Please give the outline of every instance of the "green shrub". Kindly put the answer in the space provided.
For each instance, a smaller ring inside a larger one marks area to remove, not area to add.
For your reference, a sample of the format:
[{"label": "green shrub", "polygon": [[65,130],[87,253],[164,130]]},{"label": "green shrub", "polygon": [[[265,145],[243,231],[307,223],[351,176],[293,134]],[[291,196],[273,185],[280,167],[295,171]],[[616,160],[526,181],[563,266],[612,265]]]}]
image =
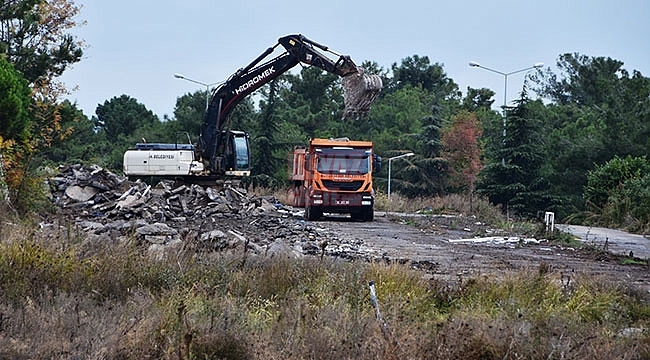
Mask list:
[{"label": "green shrub", "polygon": [[587,203],[590,207],[591,215],[587,218],[591,223],[608,226],[625,228],[634,232],[644,232],[650,230],[650,162],[644,157],[629,157],[623,158],[616,157],[605,164],[597,167],[588,173],[584,196]]}]

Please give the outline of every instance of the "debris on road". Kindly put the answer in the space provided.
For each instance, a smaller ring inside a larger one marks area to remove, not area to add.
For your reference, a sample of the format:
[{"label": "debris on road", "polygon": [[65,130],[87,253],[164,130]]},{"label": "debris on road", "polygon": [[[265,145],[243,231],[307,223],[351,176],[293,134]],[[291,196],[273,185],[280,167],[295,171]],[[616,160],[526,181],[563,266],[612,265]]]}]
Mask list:
[{"label": "debris on road", "polygon": [[547,241],[544,239],[540,240],[533,238],[523,238],[515,236],[511,237],[497,236],[491,236],[487,237],[464,238],[460,239],[449,239],[448,241],[451,243],[462,243],[485,244],[498,245],[507,244],[513,247],[518,244],[531,244],[529,243],[539,244],[544,241]]}]

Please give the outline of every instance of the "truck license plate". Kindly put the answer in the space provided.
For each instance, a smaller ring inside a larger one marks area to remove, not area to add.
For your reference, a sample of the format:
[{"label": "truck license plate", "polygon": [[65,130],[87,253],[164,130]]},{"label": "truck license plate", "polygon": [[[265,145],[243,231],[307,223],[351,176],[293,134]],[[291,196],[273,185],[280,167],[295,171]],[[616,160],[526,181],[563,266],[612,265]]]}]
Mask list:
[{"label": "truck license plate", "polygon": [[336,200],[336,205],[349,205],[349,200]]}]

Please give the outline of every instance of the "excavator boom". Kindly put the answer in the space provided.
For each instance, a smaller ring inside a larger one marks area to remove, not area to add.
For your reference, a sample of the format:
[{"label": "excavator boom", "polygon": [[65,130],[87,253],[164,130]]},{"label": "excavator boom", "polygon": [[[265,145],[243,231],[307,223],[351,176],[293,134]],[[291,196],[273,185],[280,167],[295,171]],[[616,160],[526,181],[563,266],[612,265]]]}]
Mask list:
[{"label": "excavator boom", "polygon": [[[365,74],[363,69],[355,64],[349,56],[337,54],[326,46],[308,39],[301,34],[281,37],[276,45],[267,49],[249,64],[236,72],[224,83],[213,92],[207,115],[203,125],[199,145],[199,149],[204,161],[208,163],[206,168],[212,172],[220,173],[232,167],[234,151],[225,132],[230,115],[235,107],[242,99],[300,63],[318,67],[328,72],[342,76],[345,108],[343,117],[355,118],[366,115],[381,89],[382,83],[380,76]],[[280,45],[287,51],[269,61],[263,62]],[[334,54],[339,58],[333,60],[323,54],[324,51]]]}]

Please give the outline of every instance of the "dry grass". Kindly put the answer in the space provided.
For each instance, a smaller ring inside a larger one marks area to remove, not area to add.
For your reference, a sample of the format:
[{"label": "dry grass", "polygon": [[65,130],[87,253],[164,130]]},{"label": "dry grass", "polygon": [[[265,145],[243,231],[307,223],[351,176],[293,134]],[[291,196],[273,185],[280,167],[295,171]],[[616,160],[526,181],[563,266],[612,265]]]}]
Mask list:
[{"label": "dry grass", "polygon": [[[297,260],[248,259],[243,267],[241,259],[215,255],[209,263],[184,253],[165,263],[152,261],[134,244],[91,244],[69,226],[62,226],[48,238],[30,224],[13,223],[5,219],[0,227],[0,358],[15,359],[338,359],[585,359],[641,359],[650,357],[650,308],[642,294],[597,278],[576,276],[569,285],[546,267],[497,280],[489,278],[466,279],[452,283],[435,278],[425,279],[420,273],[396,264],[351,263],[332,259],[305,258]],[[367,282],[374,281],[386,331],[375,317]]]},{"label": "dry grass", "polygon": [[377,192],[374,206],[379,210],[411,213],[415,212],[433,214],[456,214],[473,215],[479,218],[487,219],[502,219],[503,217],[499,209],[493,205],[486,199],[475,195],[472,199],[468,196],[457,194],[451,194],[439,197],[419,198],[414,199],[405,197],[397,193],[392,193],[390,200],[385,193]]}]

